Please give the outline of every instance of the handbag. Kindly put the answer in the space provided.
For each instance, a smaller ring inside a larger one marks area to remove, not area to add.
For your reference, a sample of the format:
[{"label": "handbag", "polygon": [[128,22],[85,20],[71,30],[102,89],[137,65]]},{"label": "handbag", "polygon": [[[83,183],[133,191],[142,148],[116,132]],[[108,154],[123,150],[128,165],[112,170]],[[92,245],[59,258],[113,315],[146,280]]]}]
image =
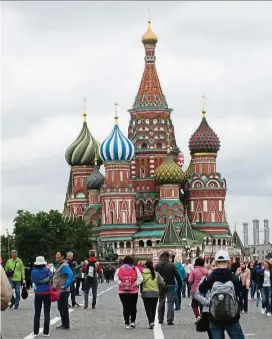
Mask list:
[{"label": "handbag", "polygon": [[7,269],[6,274],[9,279],[12,279],[15,272],[16,267],[17,263],[17,262],[16,260],[15,265],[13,270],[8,270]]},{"label": "handbag", "polygon": [[55,288],[51,286],[50,289],[50,298],[51,302],[57,302],[59,300],[60,296],[60,292]]},{"label": "handbag", "polygon": [[196,326],[196,331],[199,332],[206,332],[210,327],[209,313],[205,312],[204,311],[201,315],[201,317]]},{"label": "handbag", "polygon": [[24,284],[22,290],[21,295],[22,299],[27,299],[28,297],[28,292],[25,285]]}]

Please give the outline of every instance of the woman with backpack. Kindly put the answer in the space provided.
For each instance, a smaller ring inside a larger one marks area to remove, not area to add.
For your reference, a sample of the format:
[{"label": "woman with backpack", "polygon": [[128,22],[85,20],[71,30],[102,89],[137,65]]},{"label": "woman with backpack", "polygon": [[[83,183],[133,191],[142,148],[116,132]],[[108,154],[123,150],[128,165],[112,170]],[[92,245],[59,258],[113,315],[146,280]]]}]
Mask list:
[{"label": "woman with backpack", "polygon": [[143,281],[142,285],[143,287],[142,296],[145,309],[146,313],[149,323],[149,329],[153,329],[155,320],[156,310],[159,294],[159,290],[165,286],[164,280],[159,273],[155,271],[152,260],[146,260],[145,267],[142,273],[143,277]]},{"label": "woman with backpack", "polygon": [[133,260],[131,256],[126,256],[123,261],[123,263],[117,270],[114,277],[114,281],[116,281],[118,285],[118,290],[120,299],[123,306],[123,313],[125,324],[126,329],[135,328],[135,324],[137,311],[138,291],[141,284],[143,280],[142,274],[140,272],[137,268],[133,266]]},{"label": "woman with backpack", "polygon": [[40,324],[40,320],[42,305],[44,308],[44,323],[43,334],[45,337],[49,337],[50,317],[51,300],[50,297],[51,292],[50,283],[50,278],[52,274],[49,268],[47,268],[47,263],[43,256],[38,256],[34,264],[34,267],[31,273],[31,280],[35,285],[34,291],[35,293],[34,308],[35,306],[34,325],[34,336],[37,336],[39,334]]}]

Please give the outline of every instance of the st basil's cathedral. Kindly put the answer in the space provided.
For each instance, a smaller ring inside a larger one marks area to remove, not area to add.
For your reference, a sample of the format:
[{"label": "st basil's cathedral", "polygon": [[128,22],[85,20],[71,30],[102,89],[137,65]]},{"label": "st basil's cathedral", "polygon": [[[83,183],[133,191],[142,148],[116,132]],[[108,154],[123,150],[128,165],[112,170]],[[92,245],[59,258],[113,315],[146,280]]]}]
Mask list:
[{"label": "st basil's cathedral", "polygon": [[[242,254],[243,246],[236,230],[232,234],[226,219],[225,205],[226,191],[226,181],[217,170],[216,163],[217,155],[220,148],[220,140],[208,123],[204,105],[202,112],[202,119],[199,126],[189,139],[189,147],[191,159],[188,168],[184,169],[184,157],[176,142],[175,131],[171,116],[172,110],[169,106],[162,90],[156,68],[156,57],[155,52],[158,39],[152,30],[150,21],[147,30],[142,39],[145,52],[145,66],[139,89],[134,101],[132,108],[128,110],[130,117],[127,136],[119,129],[117,108],[115,112],[113,131],[100,143],[92,136],[87,124],[87,113],[83,112],[83,126],[78,137],[68,148],[65,155],[66,161],[71,167],[63,214],[64,219],[68,222],[80,218],[86,221],[86,225],[91,227],[94,235],[91,246],[102,256],[104,248],[109,248],[121,258],[128,254],[137,258],[158,260],[161,253],[167,249],[173,255],[193,258],[200,255],[208,259],[219,249],[227,249],[232,257]],[[105,177],[99,170],[103,163],[105,170]]]}]

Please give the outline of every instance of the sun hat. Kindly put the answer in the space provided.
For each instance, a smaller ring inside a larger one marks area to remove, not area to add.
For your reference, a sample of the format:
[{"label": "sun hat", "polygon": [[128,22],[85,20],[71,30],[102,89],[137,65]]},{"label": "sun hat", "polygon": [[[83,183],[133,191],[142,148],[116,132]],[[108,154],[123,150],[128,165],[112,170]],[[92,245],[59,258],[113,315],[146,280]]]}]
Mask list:
[{"label": "sun hat", "polygon": [[216,262],[229,261],[230,259],[229,254],[228,252],[224,250],[222,250],[218,251],[215,255],[215,260]]},{"label": "sun hat", "polygon": [[38,256],[37,258],[36,256],[36,260],[34,264],[35,265],[37,266],[42,265],[47,265],[47,262],[46,262],[44,257],[42,256]]}]

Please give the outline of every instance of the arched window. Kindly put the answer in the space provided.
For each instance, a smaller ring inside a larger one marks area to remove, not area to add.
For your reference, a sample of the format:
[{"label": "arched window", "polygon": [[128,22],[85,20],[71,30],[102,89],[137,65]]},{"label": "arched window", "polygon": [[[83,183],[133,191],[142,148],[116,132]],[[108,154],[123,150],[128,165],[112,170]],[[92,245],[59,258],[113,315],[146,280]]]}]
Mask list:
[{"label": "arched window", "polygon": [[198,221],[201,222],[203,221],[202,217],[202,213],[200,211],[198,214]]},{"label": "arched window", "polygon": [[124,249],[124,242],[120,242],[119,244],[119,248],[122,249]]},{"label": "arched window", "polygon": [[213,239],[213,245],[216,245],[216,239]]},{"label": "arched window", "polygon": [[221,246],[221,239],[218,239],[218,246]]},{"label": "arched window", "polygon": [[147,201],[147,210],[152,210],[152,205],[151,201]]},{"label": "arched window", "polygon": [[161,149],[162,147],[162,143],[158,142],[156,146],[156,148],[157,148]]},{"label": "arched window", "polygon": [[152,241],[151,240],[147,240],[146,244],[147,244],[148,247],[152,247]]},{"label": "arched window", "polygon": [[223,246],[226,246],[226,240],[224,238],[223,242]]},{"label": "arched window", "polygon": [[141,166],[140,171],[140,176],[141,178],[145,178],[146,174],[146,170],[144,166]]},{"label": "arched window", "polygon": [[126,242],[126,248],[129,249],[131,248],[131,242]]},{"label": "arched window", "polygon": [[160,240],[158,240],[157,239],[156,244],[159,244],[160,242]]},{"label": "arched window", "polygon": [[112,223],[113,225],[114,221],[114,212],[112,211],[110,211],[110,223]]},{"label": "arched window", "polygon": [[114,242],[114,248],[117,249],[117,242]]},{"label": "arched window", "polygon": [[139,242],[139,247],[142,248],[144,247],[144,242],[145,241],[141,240]]},{"label": "arched window", "polygon": [[139,210],[140,216],[143,216],[144,214],[144,204],[142,200],[139,202]]},{"label": "arched window", "polygon": [[146,149],[147,148],[147,144],[146,143],[142,143],[141,148]]},{"label": "arched window", "polygon": [[209,238],[206,238],[206,245],[209,245]]}]

